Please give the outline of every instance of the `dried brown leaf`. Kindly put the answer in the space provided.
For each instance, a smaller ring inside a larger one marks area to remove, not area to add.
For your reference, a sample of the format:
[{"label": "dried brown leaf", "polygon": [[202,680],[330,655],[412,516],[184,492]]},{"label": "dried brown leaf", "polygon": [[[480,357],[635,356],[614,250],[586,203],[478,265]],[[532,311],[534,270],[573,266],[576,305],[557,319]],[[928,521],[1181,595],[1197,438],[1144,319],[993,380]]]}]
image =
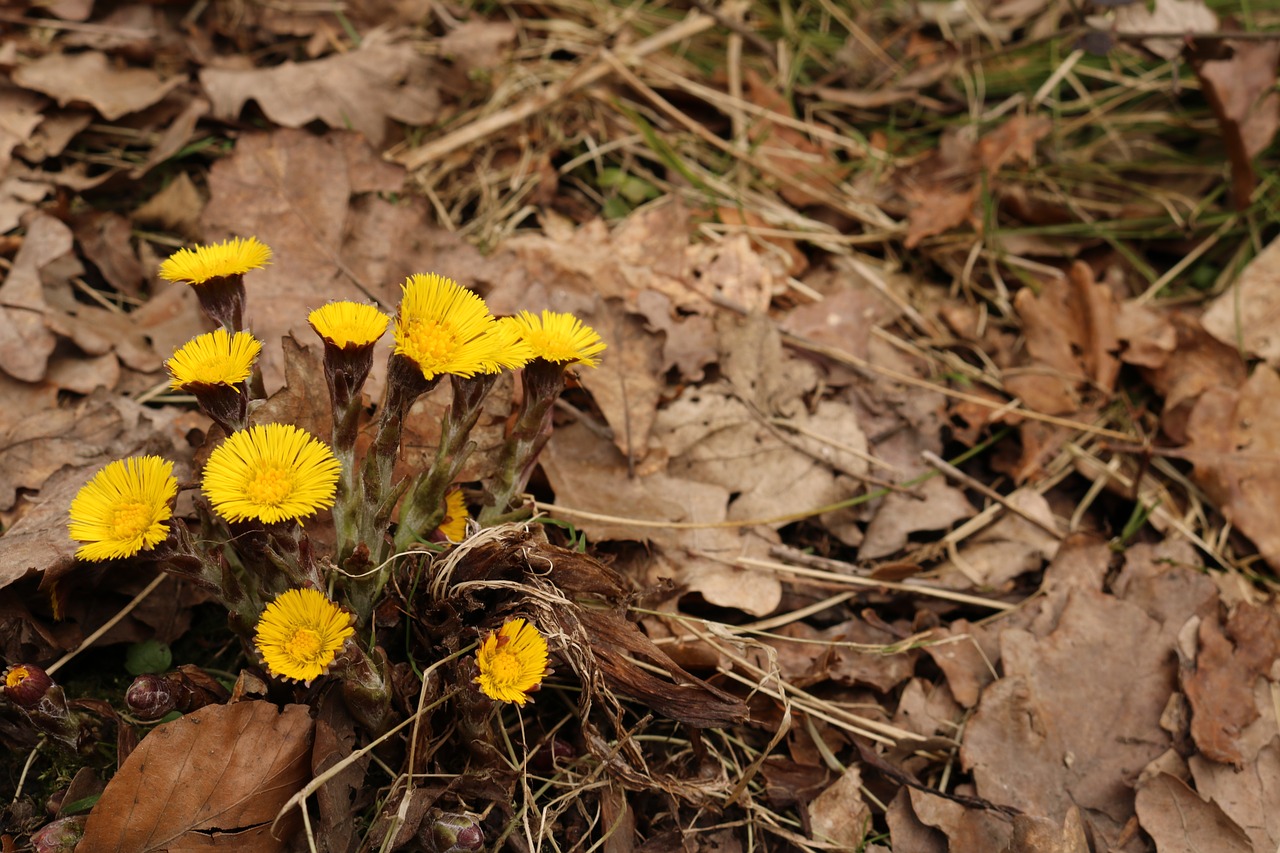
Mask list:
[{"label": "dried brown leaf", "polygon": [[1256,180],[1253,159],[1270,145],[1280,125],[1280,93],[1276,93],[1277,67],[1280,62],[1280,43],[1271,40],[1261,41],[1228,40],[1223,44],[1234,52],[1230,59],[1193,63],[1205,96],[1217,118],[1231,169],[1234,201],[1239,210],[1248,208]]},{"label": "dried brown leaf", "polygon": [[133,296],[137,296],[148,277],[143,270],[132,245],[132,232],[130,222],[120,214],[106,211],[91,211],[73,218],[72,225],[76,240],[86,259],[91,262],[106,281],[119,292]]},{"label": "dried brown leaf", "polygon": [[835,844],[844,849],[858,849],[871,829],[871,810],[861,795],[862,779],[858,765],[852,765],[818,797],[808,804],[807,811],[812,837],[817,841]]},{"label": "dried brown leaf", "polygon": [[1273,739],[1257,754],[1256,759],[1240,770],[1208,760],[1200,755],[1190,756],[1189,762],[1197,791],[1211,800],[1237,825],[1249,836],[1254,851],[1268,851],[1280,848],[1280,811],[1274,807],[1280,800],[1280,739]]},{"label": "dried brown leaf", "polygon": [[5,86],[0,88],[0,175],[7,171],[14,149],[30,141],[34,132],[43,120],[42,107],[47,103],[43,97],[15,87]]},{"label": "dried brown leaf", "polygon": [[972,516],[975,511],[962,490],[948,484],[944,478],[936,477],[925,481],[911,493],[894,492],[885,497],[868,526],[858,555],[864,559],[875,559],[897,553],[907,544],[909,535],[916,532],[945,529],[955,522]]},{"label": "dried brown leaf", "polygon": [[1204,800],[1181,780],[1166,773],[1161,773],[1138,789],[1136,803],[1137,811],[1142,827],[1155,840],[1158,853],[1173,853],[1177,851],[1195,851],[1199,853],[1249,853],[1256,850],[1243,830],[1215,804]]},{"label": "dried brown leaf", "polygon": [[658,404],[666,389],[662,370],[664,345],[662,339],[648,331],[640,317],[626,312],[621,299],[610,299],[598,304],[593,311],[579,313],[580,319],[598,332],[609,345],[599,367],[579,371],[579,381],[589,391],[612,429],[614,443],[622,453],[636,460],[644,459],[647,455]]},{"label": "dried brown leaf", "polygon": [[105,120],[112,121],[154,105],[184,81],[184,76],[175,76],[165,80],[152,69],[118,67],[104,54],[97,50],[72,54],[52,53],[17,68],[13,73],[13,81],[24,88],[44,93],[64,107],[72,103],[86,103],[94,107]]},{"label": "dried brown leaf", "polygon": [[1280,502],[1280,433],[1273,426],[1280,421],[1280,376],[1266,364],[1261,364],[1241,388],[1213,387],[1204,392],[1191,413],[1187,426],[1189,442],[1185,451],[1194,464],[1194,477],[1216,503],[1225,517],[1254,542],[1261,554],[1273,568],[1280,568],[1280,526],[1275,524],[1274,509]]},{"label": "dried brown leaf", "polygon": [[13,378],[35,383],[44,377],[48,359],[56,343],[55,335],[46,327],[45,316],[47,310],[41,274],[45,268],[71,255],[73,240],[71,230],[51,216],[43,215],[32,221],[10,271],[0,288],[0,367]]},{"label": "dried brown leaf", "polygon": [[965,766],[972,769],[980,796],[1061,822],[1073,804],[1083,808],[1104,837],[1114,840],[1133,812],[1133,794],[1127,782],[1169,746],[1169,737],[1160,727],[1161,716],[1175,684],[1171,645],[1162,637],[1161,626],[1133,604],[1085,589],[1065,592],[1065,603],[1054,627],[1042,638],[1021,629],[1006,629],[1000,636],[1005,677],[985,689],[977,711],[966,727],[961,756]]},{"label": "dried brown leaf", "polygon": [[[662,522],[694,522],[716,524],[725,521],[730,492],[722,486],[676,477],[659,470],[633,472],[611,441],[576,423],[557,427],[541,457],[541,464],[555,493],[557,504],[611,518],[582,517],[572,513],[566,516],[593,540],[645,540],[662,547],[654,552],[651,575],[673,579],[679,585],[718,606],[740,609],[761,617],[773,611],[781,599],[781,585],[775,575],[733,567],[696,554],[708,553],[729,558],[751,553],[766,556],[768,543],[756,536],[744,536],[735,528],[716,527],[681,529]],[[643,525],[627,525],[624,519],[639,519]]]},{"label": "dried brown leaf", "polygon": [[[1155,0],[1154,4],[1135,3],[1122,6],[1116,10],[1113,25],[1116,32],[1140,36],[1149,33],[1159,33],[1184,32],[1188,34],[1217,32],[1218,26],[1217,16],[1208,8],[1203,0]],[[1166,59],[1172,59],[1180,54],[1183,46],[1182,40],[1174,38],[1147,38],[1141,43],[1151,52]]]},{"label": "dried brown leaf", "polygon": [[248,100],[255,100],[270,119],[283,127],[300,128],[317,119],[335,129],[351,128],[363,133],[372,145],[382,147],[391,120],[419,126],[434,122],[441,104],[432,79],[432,65],[408,42],[396,42],[384,31],[376,31],[364,39],[356,50],[301,64],[289,61],[273,67],[245,69],[206,68],[200,72],[200,81],[209,96],[215,117],[235,120]]},{"label": "dried brown leaf", "polygon": [[1205,330],[1228,347],[1262,358],[1274,367],[1280,368],[1280,255],[1280,237],[1267,245],[1245,268],[1229,289],[1212,301],[1201,319]]},{"label": "dried brown leaf", "polygon": [[289,705],[281,713],[274,705],[260,700],[209,706],[152,730],[115,775],[91,813],[79,850],[107,853],[183,853],[187,851],[219,849],[244,853],[273,853],[284,850],[291,828],[286,820],[279,826],[280,838],[271,835],[272,823],[280,809],[309,779],[313,723],[307,706]]},{"label": "dried brown leaf", "polygon": [[1182,674],[1183,688],[1192,707],[1191,733],[1202,755],[1214,761],[1236,765],[1237,769],[1253,757],[1244,755],[1239,738],[1243,729],[1259,716],[1252,699],[1255,680],[1270,671],[1273,662],[1280,656],[1280,618],[1273,609],[1244,603],[1236,607],[1224,626],[1215,618],[1202,619],[1198,632],[1199,648],[1193,668],[1187,667]]},{"label": "dried brown leaf", "polygon": [[1008,819],[991,811],[968,807],[953,801],[911,787],[909,794],[910,802],[915,815],[920,822],[941,832],[947,839],[949,853],[989,853],[1008,849],[1008,845],[1012,832]]}]

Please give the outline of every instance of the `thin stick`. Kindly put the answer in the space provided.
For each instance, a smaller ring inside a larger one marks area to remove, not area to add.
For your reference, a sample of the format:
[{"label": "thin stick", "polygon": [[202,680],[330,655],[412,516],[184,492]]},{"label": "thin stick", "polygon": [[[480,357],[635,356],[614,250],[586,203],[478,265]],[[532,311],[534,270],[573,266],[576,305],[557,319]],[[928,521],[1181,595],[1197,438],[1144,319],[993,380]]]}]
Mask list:
[{"label": "thin stick", "polygon": [[[597,59],[578,73],[543,87],[532,95],[506,109],[477,120],[397,158],[411,172],[454,151],[471,145],[503,129],[533,116],[565,97],[604,78],[614,70],[608,61]],[[614,58],[623,65],[633,64],[647,56],[685,39],[692,37],[714,26],[717,19],[696,12],[680,22],[629,47],[619,49]]]},{"label": "thin stick", "polygon": [[[965,594],[917,583],[906,583],[852,576],[780,563],[749,557],[738,557],[724,562],[746,568],[759,568],[822,580],[830,584],[880,588],[912,593],[1003,611],[1016,609],[1018,605]],[[715,559],[714,555],[702,554],[707,557]]]},{"label": "thin stick", "polygon": [[60,659],[46,669],[49,676],[53,674],[82,651],[90,646],[115,626],[120,621],[130,613],[158,587],[169,575],[161,573],[140,592],[114,616],[82,641],[79,646],[67,653]]},{"label": "thin stick", "polygon": [[1058,417],[1019,407],[1016,399],[1012,401],[997,401],[955,390],[943,385],[923,379],[867,361],[843,350],[826,346],[784,331],[783,336],[784,342],[816,353],[844,364],[881,375],[901,383],[934,391],[948,397],[995,410],[1007,409],[1009,413],[1020,417],[1095,435],[1135,442],[1134,436],[1114,430],[1064,418]]},{"label": "thin stick", "polygon": [[1054,537],[1059,539],[1063,538],[1063,534],[1052,524],[1034,516],[993,489],[970,476],[927,449],[921,452],[923,458],[949,478],[981,493],[1000,504],[1010,511],[1041,528]]}]

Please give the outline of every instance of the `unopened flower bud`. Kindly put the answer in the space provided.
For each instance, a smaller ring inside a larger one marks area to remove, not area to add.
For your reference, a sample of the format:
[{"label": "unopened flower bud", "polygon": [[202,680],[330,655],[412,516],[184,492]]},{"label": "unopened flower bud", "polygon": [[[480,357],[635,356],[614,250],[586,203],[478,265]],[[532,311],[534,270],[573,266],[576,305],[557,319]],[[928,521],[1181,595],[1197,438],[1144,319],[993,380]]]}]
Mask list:
[{"label": "unopened flower bud", "polygon": [[2,690],[5,697],[23,709],[33,709],[44,697],[49,688],[54,684],[51,678],[41,667],[30,664],[14,664],[5,669]]},{"label": "unopened flower bud", "polygon": [[483,849],[484,844],[484,834],[479,822],[480,816],[469,812],[433,812],[429,816],[424,841],[428,849],[436,853],[461,853]]},{"label": "unopened flower bud", "polygon": [[31,844],[35,853],[72,853],[84,834],[87,816],[72,816],[53,821],[31,836]]},{"label": "unopened flower bud", "polygon": [[176,709],[177,701],[171,684],[163,676],[152,674],[144,674],[137,677],[126,691],[125,702],[131,713],[140,719],[146,721],[158,720]]},{"label": "unopened flower bud", "polygon": [[550,772],[554,770],[557,763],[571,761],[577,757],[577,751],[571,743],[559,737],[553,737],[549,743],[545,743],[534,752],[530,759],[530,767],[539,772]]}]

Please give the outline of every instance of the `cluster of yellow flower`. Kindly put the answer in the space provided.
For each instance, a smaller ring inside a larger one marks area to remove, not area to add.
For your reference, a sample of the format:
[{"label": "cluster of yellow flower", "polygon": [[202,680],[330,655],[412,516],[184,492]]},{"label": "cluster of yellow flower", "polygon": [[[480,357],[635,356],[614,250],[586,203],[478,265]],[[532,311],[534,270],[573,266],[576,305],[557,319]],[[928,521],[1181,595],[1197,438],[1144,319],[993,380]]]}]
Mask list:
[{"label": "cluster of yellow flower", "polygon": [[[361,387],[370,369],[373,349],[391,320],[375,306],[345,301],[326,304],[309,313],[309,323],[324,342],[326,374],[334,413],[333,443],[327,444],[293,424],[249,424],[249,397],[262,389],[255,365],[263,344],[244,328],[243,274],[271,262],[271,250],[252,237],[178,251],[161,266],[161,278],[193,284],[203,309],[221,326],[186,343],[167,362],[172,388],[191,394],[228,435],[210,454],[201,476],[201,490],[212,511],[226,523],[255,526],[270,536],[321,510],[334,508],[339,564],[363,545],[365,558],[376,566],[392,543],[399,549],[426,531],[439,530],[452,542],[464,538],[468,516],[462,493],[451,484],[470,448],[466,438],[495,376],[502,370],[524,368],[525,394],[481,523],[499,521],[524,483],[549,430],[551,404],[562,388],[567,365],[595,366],[605,345],[596,333],[572,315],[545,311],[496,319],[479,296],[442,275],[413,275],[405,282],[393,329],[394,341],[387,391],[374,441],[361,469],[354,460]],[[107,464],[82,488],[70,506],[69,534],[81,544],[75,556],[86,561],[128,558],[172,542],[172,506],[178,491],[172,461],[141,455]],[[234,603],[257,612],[254,644],[273,676],[308,682],[328,671],[353,643],[353,615],[320,590],[336,580],[304,575],[263,607],[260,602],[272,584]],[[547,643],[533,626],[514,618],[482,643],[478,657],[480,689],[494,699],[523,704],[546,670]],[[390,478],[408,405],[446,375],[454,384],[454,404],[445,419],[436,464],[409,484],[393,484]],[[367,619],[386,575],[374,570],[363,588],[350,580],[346,595],[360,619]],[[404,496],[394,544],[387,538],[388,515],[400,495]]]}]

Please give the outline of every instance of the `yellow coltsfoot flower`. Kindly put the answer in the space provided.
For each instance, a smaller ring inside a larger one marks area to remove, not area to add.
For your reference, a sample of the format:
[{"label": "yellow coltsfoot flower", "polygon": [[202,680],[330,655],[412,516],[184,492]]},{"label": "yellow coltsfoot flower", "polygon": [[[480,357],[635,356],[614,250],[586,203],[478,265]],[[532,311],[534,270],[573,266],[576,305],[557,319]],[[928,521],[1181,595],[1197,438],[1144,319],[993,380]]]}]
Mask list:
[{"label": "yellow coltsfoot flower", "polygon": [[469,515],[462,489],[454,488],[448,491],[445,498],[445,514],[437,529],[438,533],[451,542],[460,542],[466,537],[467,525]]},{"label": "yellow coltsfoot flower", "polygon": [[82,543],[76,554],[77,558],[94,561],[131,557],[158,544],[168,536],[169,528],[167,522],[171,517],[171,503],[177,493],[178,485],[172,474],[173,463],[157,456],[140,456],[109,463],[80,489],[70,506],[69,532],[72,538]]},{"label": "yellow coltsfoot flower", "polygon": [[265,424],[236,432],[213,451],[206,465],[203,478],[203,490],[217,514],[232,522],[254,519],[268,524],[286,520],[304,518],[333,505],[340,466],[329,447],[298,427],[286,424]]},{"label": "yellow coltsfoot flower", "polygon": [[253,237],[243,238],[232,238],[221,243],[180,249],[161,264],[159,274],[161,278],[170,281],[185,281],[198,287],[214,279],[238,276],[268,264],[273,256],[270,248]]},{"label": "yellow coltsfoot flower", "polygon": [[266,607],[257,624],[254,644],[271,675],[279,678],[300,681],[308,685],[316,678],[326,673],[347,639],[354,633],[350,615],[316,589],[292,589],[284,592]]},{"label": "yellow coltsfoot flower", "polygon": [[508,620],[498,631],[490,634],[481,644],[475,658],[481,674],[474,680],[484,694],[498,701],[523,705],[530,699],[528,694],[538,689],[548,670],[548,647],[546,641],[537,629],[522,618]]},{"label": "yellow coltsfoot flower", "polygon": [[374,306],[350,301],[335,301],[311,311],[308,318],[310,325],[327,344],[343,349],[371,346],[384,334],[389,322],[388,316]]},{"label": "yellow coltsfoot flower", "polygon": [[396,354],[409,358],[420,368],[425,379],[430,380],[440,375],[449,374],[469,377],[479,373],[490,373],[524,364],[520,347],[511,352],[503,349],[504,342],[515,344],[511,338],[491,335],[496,321],[481,298],[451,279],[433,273],[424,275],[412,275],[402,286],[403,294],[394,329]]},{"label": "yellow coltsfoot flower", "polygon": [[197,336],[178,349],[166,363],[171,376],[170,388],[187,389],[193,385],[217,385],[236,386],[249,378],[253,365],[262,349],[262,343],[247,332],[231,333],[222,328],[210,333]]},{"label": "yellow coltsfoot flower", "polygon": [[597,355],[605,349],[606,345],[592,328],[583,324],[580,319],[569,313],[555,312],[543,309],[539,316],[527,311],[499,321],[515,329],[532,350],[532,357],[561,364],[578,363],[588,367],[596,367],[599,362]]}]

